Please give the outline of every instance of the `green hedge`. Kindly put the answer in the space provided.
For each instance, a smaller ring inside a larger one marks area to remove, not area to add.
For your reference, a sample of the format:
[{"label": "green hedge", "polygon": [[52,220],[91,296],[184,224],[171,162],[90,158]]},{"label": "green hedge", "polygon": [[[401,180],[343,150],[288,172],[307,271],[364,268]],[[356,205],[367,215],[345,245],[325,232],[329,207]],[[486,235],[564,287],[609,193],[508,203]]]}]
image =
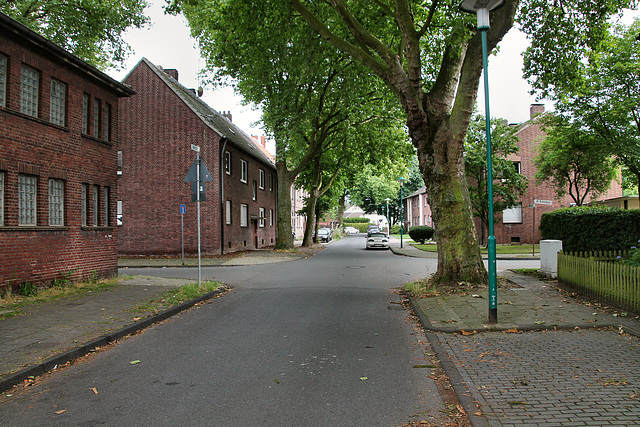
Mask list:
[{"label": "green hedge", "polygon": [[400,234],[400,225],[392,225],[390,228],[390,234]]},{"label": "green hedge", "polygon": [[369,225],[370,221],[368,218],[359,217],[355,217],[353,218],[344,218],[343,221],[344,224],[365,223]]},{"label": "green hedge", "polygon": [[632,246],[637,246],[640,239],[640,210],[625,210],[617,208],[599,207],[575,207],[559,209],[542,215],[540,224],[541,238],[546,239],[563,240],[563,251],[598,251],[627,250]]},{"label": "green hedge", "polygon": [[362,233],[366,233],[369,225],[368,221],[367,223],[352,223],[348,225],[351,226],[357,229],[358,229],[358,231]]},{"label": "green hedge", "polygon": [[414,226],[410,227],[408,233],[411,239],[416,242],[420,242],[422,245],[426,240],[430,240],[434,234],[434,229],[428,226]]}]

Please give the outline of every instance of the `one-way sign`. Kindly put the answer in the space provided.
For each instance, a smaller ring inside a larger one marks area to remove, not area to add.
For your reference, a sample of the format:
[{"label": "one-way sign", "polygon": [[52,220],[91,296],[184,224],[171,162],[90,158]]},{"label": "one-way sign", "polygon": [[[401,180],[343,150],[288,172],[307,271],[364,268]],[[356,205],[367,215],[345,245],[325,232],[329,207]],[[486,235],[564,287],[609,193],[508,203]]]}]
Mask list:
[{"label": "one-way sign", "polygon": [[198,199],[197,194],[198,188],[198,162],[199,164],[199,169],[200,195],[200,201],[205,201],[206,199],[205,193],[206,189],[206,182],[214,181],[210,174],[205,164],[200,157],[195,159],[184,180],[184,182],[191,182],[192,196],[192,201],[197,201]]}]

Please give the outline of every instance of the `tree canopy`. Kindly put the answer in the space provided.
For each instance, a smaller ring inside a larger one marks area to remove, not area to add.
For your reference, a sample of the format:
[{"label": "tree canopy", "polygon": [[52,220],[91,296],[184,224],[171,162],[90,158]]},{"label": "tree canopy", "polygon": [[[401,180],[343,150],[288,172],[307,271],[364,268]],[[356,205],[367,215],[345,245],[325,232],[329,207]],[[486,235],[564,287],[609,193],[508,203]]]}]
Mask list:
[{"label": "tree canopy", "polygon": [[0,11],[40,34],[84,60],[101,69],[119,65],[126,57],[131,47],[121,38],[128,28],[142,28],[150,19],[143,13],[148,4],[146,0],[85,0],[79,1],[57,0],[5,0],[0,3]]}]

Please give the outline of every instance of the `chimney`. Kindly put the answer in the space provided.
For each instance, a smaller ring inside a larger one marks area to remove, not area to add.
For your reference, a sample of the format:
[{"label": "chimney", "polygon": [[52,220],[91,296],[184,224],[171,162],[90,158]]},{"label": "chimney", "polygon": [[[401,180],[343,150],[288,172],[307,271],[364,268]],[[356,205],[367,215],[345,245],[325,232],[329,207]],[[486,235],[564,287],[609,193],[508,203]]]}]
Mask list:
[{"label": "chimney", "polygon": [[536,116],[540,114],[544,113],[545,109],[544,104],[531,104],[530,109],[530,119],[532,119]]},{"label": "chimney", "polygon": [[178,81],[178,70],[176,69],[164,69],[164,72],[175,80]]},{"label": "chimney", "polygon": [[260,141],[261,145],[265,148],[266,148],[266,136],[262,135],[264,136],[261,136]]},{"label": "chimney", "polygon": [[222,114],[222,116],[226,118],[231,122],[232,122],[232,115],[230,111],[223,111]]}]

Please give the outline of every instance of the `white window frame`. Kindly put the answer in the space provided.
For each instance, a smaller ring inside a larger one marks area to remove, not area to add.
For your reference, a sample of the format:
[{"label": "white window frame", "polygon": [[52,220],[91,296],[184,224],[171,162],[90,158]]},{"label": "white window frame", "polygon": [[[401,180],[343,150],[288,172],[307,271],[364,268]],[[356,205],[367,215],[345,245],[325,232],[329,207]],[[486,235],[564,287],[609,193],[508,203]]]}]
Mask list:
[{"label": "white window frame", "polygon": [[7,68],[8,60],[6,56],[0,53],[0,107],[6,107],[6,94]]},{"label": "white window frame", "polygon": [[123,157],[123,151],[119,150],[121,151],[117,151],[117,175],[122,175]]},{"label": "white window frame", "polygon": [[122,224],[123,204],[123,202],[119,200],[117,202],[117,208],[116,215],[117,213],[116,220],[116,224],[119,226],[123,225]]},{"label": "white window frame", "polygon": [[57,179],[49,179],[48,197],[49,205],[49,226],[64,226],[64,205],[65,183],[63,180]]},{"label": "white window frame", "polygon": [[84,183],[83,183],[81,187],[81,226],[88,226],[88,201],[89,185]]},{"label": "white window frame", "polygon": [[93,136],[96,138],[100,138],[101,116],[101,100],[97,98],[94,98],[93,125],[94,129],[93,130]]},{"label": "white window frame", "polygon": [[274,210],[272,209],[270,209],[270,216],[269,223],[270,227],[273,227],[274,219]]},{"label": "white window frame", "polygon": [[264,190],[265,186],[265,171],[262,169],[260,169],[259,172],[259,188],[262,190]]},{"label": "white window frame", "polygon": [[5,194],[4,190],[5,174],[4,172],[0,172],[0,226],[4,226],[4,194]]},{"label": "white window frame", "polygon": [[257,201],[257,184],[255,180],[252,183],[252,199],[253,201]]},{"label": "white window frame", "polygon": [[50,122],[64,127],[66,123],[66,103],[67,85],[64,83],[55,79],[51,79],[50,106]]},{"label": "white window frame", "polygon": [[110,187],[106,186],[104,187],[103,188],[103,226],[108,226],[110,225],[109,216],[110,194]]},{"label": "white window frame", "polygon": [[269,191],[273,192],[273,174],[269,174]]},{"label": "white window frame", "polygon": [[240,206],[240,214],[241,212],[240,225],[242,227],[248,227],[248,221],[249,217],[248,212],[248,205],[243,203]]},{"label": "white window frame", "polygon": [[503,217],[502,223],[506,224],[515,223],[522,223],[522,205],[521,203],[511,208],[505,209],[502,211]]},{"label": "white window frame", "polygon": [[230,200],[226,200],[225,211],[225,221],[227,225],[231,225],[232,223],[232,201]]},{"label": "white window frame", "polygon": [[232,174],[232,156],[231,152],[227,151],[225,151],[225,161],[224,166],[225,172],[228,176]]},{"label": "white window frame", "polygon": [[33,117],[38,117],[39,102],[40,73],[35,69],[24,64],[23,64],[21,69],[20,92],[20,112]]},{"label": "white window frame", "polygon": [[18,213],[19,225],[32,226],[37,225],[37,177],[32,175],[22,174],[18,174]]},{"label": "white window frame", "polygon": [[112,108],[111,104],[105,102],[104,107],[104,112],[103,135],[103,139],[106,141],[111,141],[111,134]]},{"label": "white window frame", "polygon": [[260,207],[259,210],[259,226],[260,228],[264,228],[265,226],[265,209],[264,207]]},{"label": "white window frame", "polygon": [[93,185],[92,188],[92,225],[96,228],[99,224],[99,186],[97,185]]},{"label": "white window frame", "polygon": [[244,183],[248,183],[248,162],[245,160],[241,159],[241,172],[240,181]]},{"label": "white window frame", "polygon": [[82,128],[82,133],[86,135],[90,134],[89,133],[90,113],[90,95],[86,93],[83,93]]}]

